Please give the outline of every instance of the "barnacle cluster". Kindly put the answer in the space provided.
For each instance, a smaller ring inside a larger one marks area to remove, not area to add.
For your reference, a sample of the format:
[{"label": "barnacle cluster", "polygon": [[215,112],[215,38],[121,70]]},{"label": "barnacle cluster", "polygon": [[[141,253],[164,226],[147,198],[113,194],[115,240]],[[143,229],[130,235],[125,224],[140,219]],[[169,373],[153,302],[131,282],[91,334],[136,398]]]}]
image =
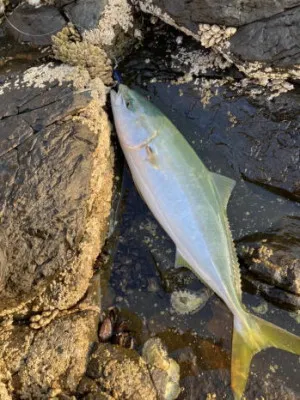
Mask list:
[{"label": "barnacle cluster", "polygon": [[278,96],[282,93],[284,93],[294,89],[294,85],[290,83],[283,79],[273,79],[275,80],[271,80],[268,84],[268,88],[269,87],[272,93],[271,94],[269,97],[269,99],[271,99]]},{"label": "barnacle cluster", "polygon": [[[264,64],[260,62],[245,62],[241,63],[238,61],[234,61],[239,70],[249,77],[245,79],[240,82],[240,86],[246,88],[250,83],[255,83],[269,91],[268,99],[270,100],[273,98],[278,96],[282,93],[284,93],[294,89],[294,85],[287,80],[290,79],[300,79],[300,68],[296,66],[292,69],[285,70],[277,69],[271,67]],[[253,98],[257,95],[262,94],[265,90],[261,90],[257,89],[251,89],[250,94]],[[239,83],[235,83],[235,86],[239,86]],[[228,56],[230,58],[230,52]]]},{"label": "barnacle cluster", "polygon": [[176,53],[171,55],[173,68],[180,68],[184,67],[189,69],[188,73],[191,77],[206,73],[208,69],[213,69],[215,68],[223,70],[231,65],[231,63],[227,62],[221,55],[215,52],[206,50],[204,51],[198,50],[188,51],[185,47],[181,47]]},{"label": "barnacle cluster", "polygon": [[210,48],[217,45],[221,47],[229,47],[229,43],[228,39],[236,33],[236,28],[234,27],[219,26],[219,25],[200,24],[198,34],[200,37],[201,44],[206,48]]},{"label": "barnacle cluster", "polygon": [[[215,52],[219,53],[221,59],[225,59],[228,65],[233,64],[250,79],[244,81],[247,83],[257,84],[266,88],[270,93],[268,97],[269,100],[281,94],[293,89],[294,85],[288,82],[288,78],[300,79],[300,70],[299,66],[296,66],[292,69],[284,70],[273,68],[260,62],[251,62],[241,61],[234,56],[230,51],[230,43],[229,39],[236,33],[236,28],[214,25],[204,24],[200,24],[198,34],[199,35],[201,44],[206,48],[210,48]],[[263,92],[252,89],[250,95],[260,94]]]},{"label": "barnacle cluster", "polygon": [[133,17],[130,6],[127,0],[109,0],[105,8],[100,20],[98,28],[88,31],[83,32],[83,38],[88,42],[95,45],[112,45],[115,37],[115,27],[118,26],[125,32],[126,32],[133,27]]},{"label": "barnacle cluster", "polygon": [[69,24],[58,33],[52,37],[54,57],[68,64],[77,66],[87,70],[92,78],[99,77],[106,84],[110,84],[112,80],[112,71],[111,62],[106,53],[103,49],[84,40],[82,40],[72,24]]}]

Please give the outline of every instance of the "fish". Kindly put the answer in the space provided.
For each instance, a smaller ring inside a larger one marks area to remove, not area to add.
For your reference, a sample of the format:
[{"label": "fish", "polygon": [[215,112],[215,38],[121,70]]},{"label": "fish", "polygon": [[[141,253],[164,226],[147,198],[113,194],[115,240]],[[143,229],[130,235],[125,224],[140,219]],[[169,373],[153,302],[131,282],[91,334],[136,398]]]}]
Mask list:
[{"label": "fish", "polygon": [[231,367],[231,385],[235,400],[241,399],[245,389],[253,356],[261,350],[271,347],[282,349],[300,355],[300,337],[293,334],[248,312],[242,302],[241,278],[239,265],[227,216],[227,205],[236,182],[231,178],[209,171],[185,138],[168,118],[148,100],[137,92],[121,83],[117,91],[111,89],[110,98],[117,135],[137,189],[156,219],[173,241],[176,247],[176,255],[175,266],[184,266],[190,269],[203,283],[209,287],[222,299],[233,314],[233,329]]}]

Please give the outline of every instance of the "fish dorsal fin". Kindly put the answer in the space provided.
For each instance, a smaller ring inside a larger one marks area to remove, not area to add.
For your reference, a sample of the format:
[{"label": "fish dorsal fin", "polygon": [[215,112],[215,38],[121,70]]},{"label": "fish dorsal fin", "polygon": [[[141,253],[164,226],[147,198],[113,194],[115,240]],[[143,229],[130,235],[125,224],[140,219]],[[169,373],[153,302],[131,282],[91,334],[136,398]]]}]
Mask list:
[{"label": "fish dorsal fin", "polygon": [[236,181],[232,179],[216,173],[211,173],[212,179],[216,189],[219,195],[220,200],[224,207],[226,209],[229,199],[234,188],[236,183]]},{"label": "fish dorsal fin", "polygon": [[175,264],[175,268],[179,268],[184,267],[191,269],[190,265],[188,263],[181,254],[179,250],[180,249],[176,249]]}]

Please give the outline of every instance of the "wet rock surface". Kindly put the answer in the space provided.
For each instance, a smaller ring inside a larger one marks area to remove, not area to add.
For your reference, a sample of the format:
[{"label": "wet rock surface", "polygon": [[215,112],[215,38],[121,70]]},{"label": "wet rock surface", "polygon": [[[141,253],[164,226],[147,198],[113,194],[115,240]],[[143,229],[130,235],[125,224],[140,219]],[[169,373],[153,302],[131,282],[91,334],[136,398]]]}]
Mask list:
[{"label": "wet rock surface", "polygon": [[257,20],[271,17],[274,15],[284,12],[285,10],[299,5],[299,1],[295,0],[286,0],[274,3],[270,0],[265,1],[259,0],[247,0],[243,2],[235,0],[230,0],[225,3],[219,0],[210,1],[202,0],[183,1],[177,0],[140,0],[139,2],[150,8],[157,7],[171,16],[178,24],[191,28],[197,29],[197,24],[202,23],[214,23],[224,25],[241,26]]},{"label": "wet rock surface", "polygon": [[229,41],[230,45],[229,51],[237,58],[243,61],[262,62],[273,67],[288,67],[299,63],[299,48],[297,40],[300,20],[299,7],[299,1],[289,1],[276,3],[269,1],[263,2],[259,0],[255,1],[238,2],[234,0],[229,2],[216,1],[210,2],[199,0],[187,1],[189,2],[158,0],[142,0],[138,2],[142,10],[157,16],[171,25],[175,25],[185,32],[200,40],[199,24],[209,24],[217,29],[216,24],[220,26],[238,27],[237,31]]},{"label": "wet rock surface", "polygon": [[[290,66],[298,60],[297,37],[297,1],[262,3],[226,3],[139,1],[161,8],[165,21],[187,27],[199,39],[194,42],[180,32],[158,23],[146,21],[143,33],[135,29],[148,18],[141,14],[133,21],[132,9],[126,1],[86,1],[58,0],[38,8],[23,4],[15,8],[15,3],[7,7],[7,14],[25,33],[18,35],[8,23],[2,35],[11,34],[17,40],[7,43],[6,36],[1,39],[1,98],[0,173],[1,194],[0,261],[0,398],[69,399],[76,397],[92,400],[162,398],[172,385],[171,398],[190,399],[232,398],[230,386],[230,364],[232,317],[225,305],[215,296],[208,296],[199,312],[178,314],[170,302],[174,293],[198,293],[206,289],[188,269],[174,270],[174,246],[155,220],[135,190],[127,168],[117,177],[122,183],[115,201],[114,232],[95,268],[101,267],[101,301],[98,276],[92,267],[104,241],[112,187],[112,165],[108,122],[102,108],[105,102],[105,84],[111,84],[112,61],[107,56],[122,56],[130,49],[133,53],[119,66],[124,82],[145,94],[178,126],[210,170],[235,178],[237,185],[229,205],[229,217],[235,240],[245,249],[239,252],[244,265],[244,302],[248,310],[298,334],[297,315],[280,309],[272,303],[299,310],[298,264],[299,172],[299,87],[270,101],[270,89],[246,84],[244,74],[214,51],[201,46],[198,35],[199,24],[204,22],[238,26],[238,31],[231,39],[235,54],[241,59],[247,56],[241,49],[244,42],[251,47],[251,58]],[[250,400],[263,397],[267,399],[295,399],[299,397],[297,357],[284,352],[269,350],[258,355],[253,362],[246,397]],[[104,307],[117,305],[129,328],[120,332],[133,340],[139,352],[148,340],[160,343],[168,354],[158,366],[148,359],[148,366],[136,351],[98,341],[114,340],[116,327],[99,325],[100,303]],[[60,28],[50,50],[35,47],[48,45],[53,28]],[[179,367],[171,380],[168,372],[172,358]],[[42,66],[54,55],[63,65]],[[274,47],[272,28],[284,36]],[[134,45],[144,33],[146,38],[140,51]],[[122,169],[122,158],[117,150],[117,172]],[[283,46],[286,50],[283,58],[279,54]],[[27,69],[36,64],[38,69]]]},{"label": "wet rock surface", "polygon": [[[82,58],[89,58],[89,55],[101,50],[107,52],[112,57],[121,57],[141,39],[141,33],[138,28],[141,23],[137,20],[134,25],[132,6],[125,0],[105,0],[101,1],[95,0],[58,0],[51,1],[8,3],[5,12],[0,33],[8,35],[10,39],[34,48],[52,45],[52,37],[58,34],[67,26],[72,26],[74,35],[69,41],[73,44],[73,48],[65,50],[71,60],[76,52],[74,46],[76,42],[83,42],[85,46],[89,46],[89,52],[85,52],[81,48]],[[93,62],[89,59],[87,63],[91,66]],[[65,47],[69,38],[65,38]],[[80,63],[71,63],[71,65],[79,65]],[[60,60],[70,63],[64,59]],[[65,53],[64,58],[68,57]]]},{"label": "wet rock surface", "polygon": [[299,235],[300,231],[299,226],[299,217],[286,217],[270,230],[264,233],[256,234],[246,237],[239,241],[238,248],[241,252],[242,257],[250,272],[265,280],[291,292],[300,295],[300,285],[299,246]]},{"label": "wet rock surface", "polygon": [[38,8],[31,6],[27,3],[22,3],[13,9],[12,13],[7,15],[4,24],[4,28],[10,36],[19,42],[26,42],[36,46],[45,46],[51,44],[51,36],[55,34],[63,28],[67,24],[67,20],[60,11],[56,7],[48,5],[44,5]]},{"label": "wet rock surface", "polygon": [[292,66],[300,63],[300,48],[298,40],[300,29],[300,7],[296,7],[291,10],[288,10],[270,19],[252,23],[240,28],[236,34],[232,38],[230,42],[230,50],[239,57],[244,60],[265,62],[270,63],[275,66],[282,67]]},{"label": "wet rock surface", "polygon": [[97,27],[102,13],[104,11],[105,5],[109,2],[106,0],[97,1],[93,0],[81,0],[77,1],[70,1],[62,8],[68,18],[74,25],[78,27],[81,32],[85,30],[89,30]]},{"label": "wet rock surface", "polygon": [[237,248],[243,264],[247,269],[251,276],[247,278],[252,284],[269,298],[284,305],[291,305],[292,308],[299,309],[300,303],[300,266],[299,262],[300,258],[299,249],[299,217],[286,217],[281,220],[268,231],[252,235],[244,238],[239,241]]},{"label": "wet rock surface", "polygon": [[[173,59],[184,46],[186,54],[197,47],[194,42],[190,49],[185,37],[181,39],[179,33],[172,35],[171,30],[167,30],[171,45],[160,52],[159,34],[153,34],[154,39],[145,40],[143,48],[123,63],[120,67],[124,81],[145,95],[171,119],[184,135],[210,170],[226,175],[236,180],[237,184],[229,203],[228,212],[230,224],[237,243],[254,239],[258,243],[272,232],[272,240],[276,262],[286,266],[288,257],[283,258],[281,251],[288,255],[295,270],[289,275],[291,285],[295,284],[297,257],[296,243],[286,237],[298,236],[297,220],[299,215],[298,193],[296,183],[299,177],[297,161],[299,149],[298,136],[298,88],[270,101],[268,92],[258,90],[257,86],[243,87],[243,77],[233,68],[214,70],[193,69],[192,74],[187,74],[194,65],[190,57]],[[230,367],[232,315],[214,295],[198,313],[181,315],[175,314],[171,306],[172,293],[181,290],[199,291],[202,285],[190,271],[174,269],[175,250],[171,241],[157,223],[135,190],[129,174],[126,168],[123,175],[122,198],[119,206],[120,214],[116,237],[116,250],[111,251],[112,265],[108,264],[105,274],[111,271],[110,284],[104,287],[104,301],[108,306],[115,303],[130,315],[133,309],[143,323],[138,329],[138,343],[143,342],[150,337],[158,336],[168,348],[169,355],[180,364],[181,399],[233,398],[230,387]],[[266,398],[276,398],[278,392],[284,398],[297,398],[300,392],[296,377],[298,369],[296,356],[272,349],[257,355],[253,362],[246,395],[247,399]],[[263,300],[264,292],[252,288],[246,278],[243,283],[245,306],[253,313],[297,334],[300,330],[294,314],[274,305],[280,291],[282,305],[295,309],[297,294],[291,291],[291,287],[277,285],[284,282],[285,271],[277,280],[271,268],[268,276],[263,282],[261,275],[251,275],[262,285],[269,286],[268,301]]]}]

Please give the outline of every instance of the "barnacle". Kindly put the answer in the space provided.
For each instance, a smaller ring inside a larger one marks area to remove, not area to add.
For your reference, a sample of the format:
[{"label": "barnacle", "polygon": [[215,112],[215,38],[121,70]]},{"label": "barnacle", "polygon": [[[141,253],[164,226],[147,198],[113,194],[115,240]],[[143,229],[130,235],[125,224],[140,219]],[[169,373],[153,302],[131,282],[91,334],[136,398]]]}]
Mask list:
[{"label": "barnacle", "polygon": [[[230,52],[230,43],[229,39],[236,33],[237,29],[234,27],[230,27],[205,24],[200,24],[198,34],[199,35],[201,44],[206,48],[211,48],[214,52],[219,53],[220,57],[226,61],[226,65],[235,64],[238,69],[251,79],[246,82],[251,83],[256,83],[261,86],[266,87],[271,93],[267,99],[271,99],[294,88],[293,84],[287,82],[287,78],[300,79],[300,66],[297,65],[292,69],[283,70],[274,68],[260,62],[251,62],[241,61]],[[251,94],[256,95],[256,89],[253,89]]]},{"label": "barnacle", "polygon": [[187,314],[191,314],[196,312],[200,310],[206,303],[212,294],[211,289],[205,288],[198,292],[193,292],[185,290],[174,291],[171,295],[171,305],[175,312],[182,315]]},{"label": "barnacle", "polygon": [[89,31],[85,31],[83,35],[84,40],[92,44],[97,45],[112,45],[115,37],[115,27],[118,26],[125,32],[126,32],[133,27],[133,17],[129,3],[125,0],[109,0],[105,8],[98,26],[97,28]]},{"label": "barnacle", "polygon": [[5,10],[5,7],[8,5],[9,1],[10,0],[0,0],[0,17],[4,14]]},{"label": "barnacle", "polygon": [[228,39],[236,33],[236,27],[217,26],[219,25],[200,24],[198,34],[199,34],[201,43],[204,47],[209,48],[218,45],[224,47],[229,47],[229,43]]},{"label": "barnacle", "polygon": [[110,84],[112,81],[112,71],[111,62],[105,51],[101,48],[84,40],[82,42],[79,35],[72,24],[69,24],[53,37],[52,35],[53,49],[54,57],[68,64],[80,67],[87,70],[92,78],[99,77],[106,84]]}]

